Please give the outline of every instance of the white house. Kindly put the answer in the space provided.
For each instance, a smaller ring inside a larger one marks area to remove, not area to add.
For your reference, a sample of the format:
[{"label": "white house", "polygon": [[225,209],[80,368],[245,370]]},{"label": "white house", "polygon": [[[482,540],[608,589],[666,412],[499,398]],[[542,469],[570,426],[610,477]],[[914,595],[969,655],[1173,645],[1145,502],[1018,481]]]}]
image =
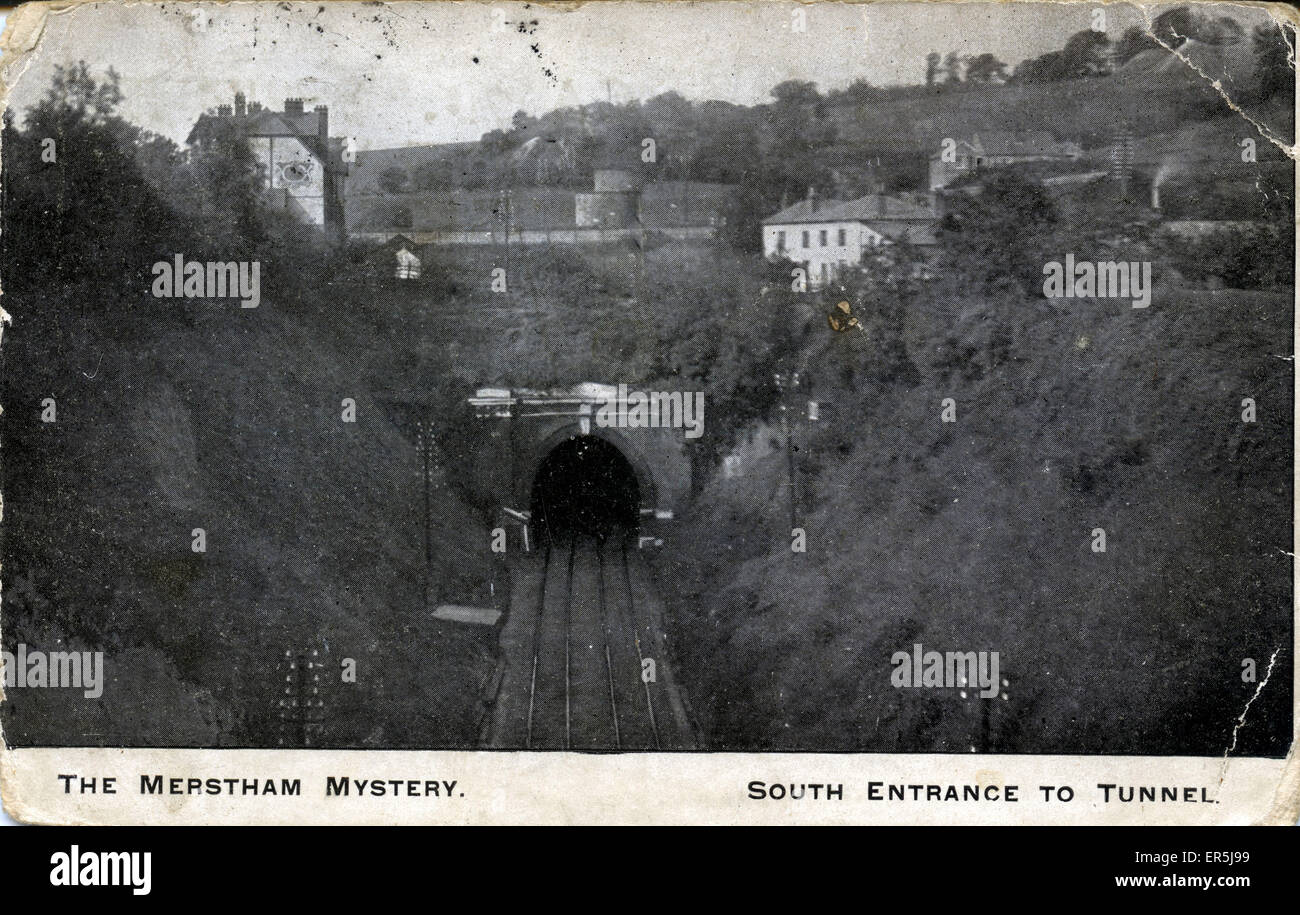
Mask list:
[{"label": "white house", "polygon": [[421,259],[404,246],[399,248],[395,255],[396,266],[395,271],[395,277],[399,279],[417,279],[421,276]]},{"label": "white house", "polygon": [[864,254],[872,249],[904,239],[914,245],[927,248],[936,244],[933,228],[937,218],[934,206],[874,193],[852,201],[821,200],[812,196],[763,220],[763,243],[765,257],[784,258],[805,266],[811,288],[820,288],[833,280],[842,269],[860,264]]},{"label": "white house", "polygon": [[331,234],[341,236],[344,230],[344,182],[349,171],[344,138],[329,136],[328,107],[321,104],[308,113],[301,98],[286,99],[283,112],[275,112],[255,102],[247,103],[243,93],[236,93],[233,106],[218,105],[215,114],[202,114],[187,137],[187,144],[201,148],[228,129],[244,138],[254,158],[266,200],[271,205],[291,212],[302,222],[321,227]]}]

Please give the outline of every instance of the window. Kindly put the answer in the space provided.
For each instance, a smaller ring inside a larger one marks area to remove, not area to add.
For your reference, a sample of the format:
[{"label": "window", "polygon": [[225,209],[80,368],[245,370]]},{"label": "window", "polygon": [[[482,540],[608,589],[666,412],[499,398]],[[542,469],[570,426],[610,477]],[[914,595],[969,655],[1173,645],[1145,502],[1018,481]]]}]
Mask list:
[{"label": "window", "polygon": [[805,229],[802,233],[802,247],[806,249],[810,247],[810,232]]},{"label": "window", "polygon": [[843,248],[847,243],[847,230],[841,227],[838,231],[838,245]]},{"label": "window", "polygon": [[776,250],[779,252],[784,252],[786,247],[786,233],[783,231],[777,231],[777,239]]},{"label": "window", "polygon": [[827,230],[820,230],[819,235],[819,243],[821,247],[826,247],[828,243],[828,234]]}]

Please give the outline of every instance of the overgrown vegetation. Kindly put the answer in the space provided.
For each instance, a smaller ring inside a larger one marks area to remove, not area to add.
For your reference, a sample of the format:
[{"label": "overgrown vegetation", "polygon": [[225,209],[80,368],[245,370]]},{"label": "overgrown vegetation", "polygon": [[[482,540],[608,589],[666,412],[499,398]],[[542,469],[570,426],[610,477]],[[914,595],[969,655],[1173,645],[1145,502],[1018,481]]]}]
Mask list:
[{"label": "overgrown vegetation", "polygon": [[[426,263],[421,282],[401,283],[364,270],[369,248],[337,248],[262,209],[244,147],[230,136],[208,152],[184,151],[119,119],[117,80],[70,67],[4,141],[2,282],[13,323],[4,340],[5,639],[102,649],[127,671],[102,703],[37,714],[58,690],[16,697],[4,709],[7,737],[23,743],[141,732],[151,744],[275,743],[281,736],[275,661],[287,648],[357,658],[367,674],[353,691],[333,693],[324,744],[465,747],[477,739],[477,696],[490,670],[490,640],[427,618],[413,408],[437,427],[434,592],[480,599],[494,572],[480,550],[492,511],[460,472],[471,430],[463,399],[476,385],[549,386],[596,380],[707,392],[706,436],[692,447],[698,498],[663,556],[681,674],[713,747],[1220,753],[1248,691],[1238,664],[1289,644],[1291,365],[1274,350],[1290,336],[1290,177],[1276,170],[1246,190],[1269,201],[1247,215],[1281,225],[1183,244],[1162,236],[1104,182],[1061,193],[1003,172],[981,175],[981,195],[954,201],[932,272],[905,245],[889,249],[822,293],[795,292],[788,265],[755,256],[758,218],[809,187],[850,194],[868,179],[916,188],[931,135],[979,126],[1016,128],[1098,107],[1082,131],[1103,136],[1113,111],[1150,112],[1134,126],[1155,143],[1195,122],[1236,156],[1237,133],[1202,89],[1086,74],[1045,86],[996,66],[939,59],[934,85],[824,94],[808,83],[784,83],[757,110],[675,97],[517,117],[511,131],[486,139],[476,180],[490,185],[516,167],[564,184],[613,152],[592,137],[660,136],[660,176],[741,184],[742,210],[717,242],[571,248],[449,251]],[[892,689],[889,656],[918,642],[937,649],[999,650],[1011,686],[991,706]],[[149,265],[175,255],[262,263],[263,305],[252,313],[149,296]],[[1035,291],[1046,257],[1152,259],[1159,286],[1148,311],[1115,301],[1045,300]],[[822,421],[795,425],[796,505],[809,552],[790,552],[786,453],[766,447],[781,399],[773,375],[796,371],[825,406]],[[1285,650],[1237,750],[1280,753],[1289,737],[1291,658]],[[720,471],[724,456],[755,440],[767,455],[733,478]],[[537,136],[558,136],[556,158],[513,155]],[[884,131],[922,103],[939,125]],[[860,327],[835,334],[825,316],[843,300]],[[440,187],[435,172],[389,176],[393,187]],[[490,291],[491,269],[509,266],[509,293]],[[1282,112],[1286,101],[1260,77],[1260,98]],[[338,422],[341,399],[356,400],[358,424]],[[189,552],[192,528],[206,528],[208,553]],[[1108,553],[1088,549],[1093,527],[1107,529]],[[885,149],[862,141],[858,131],[903,139]],[[1239,421],[1245,396],[1260,405],[1257,424]],[[58,423],[39,422],[44,398],[57,401]],[[144,706],[168,723],[160,728],[132,720]],[[956,402],[957,423],[939,421],[944,398]]]}]

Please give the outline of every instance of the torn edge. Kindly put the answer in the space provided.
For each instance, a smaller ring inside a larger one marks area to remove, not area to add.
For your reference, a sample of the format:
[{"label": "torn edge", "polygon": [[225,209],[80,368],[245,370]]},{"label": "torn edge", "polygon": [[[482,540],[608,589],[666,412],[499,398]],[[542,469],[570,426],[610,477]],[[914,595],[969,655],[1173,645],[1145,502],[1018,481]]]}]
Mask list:
[{"label": "torn edge", "polygon": [[[1145,31],[1149,37],[1208,83],[1232,110],[1254,127],[1259,136],[1278,148],[1293,160],[1297,160],[1297,144],[1287,145],[1284,139],[1276,136],[1273,131],[1253,118],[1236,103],[1223,88],[1221,80],[1210,76],[1188,57],[1155,35],[1149,4],[1133,4],[1142,14],[1146,27]],[[1261,4],[1218,4],[1262,7],[1267,11],[1288,46],[1288,61],[1294,76],[1296,68],[1296,36],[1300,29],[1296,20],[1300,15],[1294,7],[1280,3],[1265,3]],[[1183,4],[1169,4],[1170,9]],[[1290,14],[1279,17],[1278,12]],[[1218,0],[1204,0],[1208,4]]]},{"label": "torn edge", "polygon": [[[1177,6],[1233,6],[1264,9],[1282,33],[1289,46],[1289,63],[1295,72],[1297,36],[1300,32],[1300,10],[1286,2],[1246,0],[1227,4],[1221,0],[1189,0],[1156,4],[1140,3],[1129,0],[785,0],[805,5],[828,3],[863,5],[880,2],[945,3],[986,2],[1127,5],[1140,9],[1150,37],[1209,83],[1232,110],[1240,115],[1264,138],[1297,162],[1297,148],[1300,144],[1300,117],[1296,122],[1297,143],[1290,146],[1240,108],[1224,90],[1220,81],[1209,76],[1184,55],[1154,35],[1150,7],[1173,8]],[[9,93],[27,67],[28,57],[38,48],[49,15],[58,14],[87,5],[98,5],[97,0],[37,0],[21,4],[10,11],[0,34],[0,117],[7,110]],[[1295,751],[1300,739],[1300,690],[1294,690],[1292,744],[1268,814],[1256,824],[1295,826],[1300,818],[1300,759]],[[19,823],[39,823],[44,821],[24,817],[25,811],[12,791],[17,764],[4,738],[3,724],[0,720],[0,807]],[[1284,645],[1271,656],[1268,672],[1246,705],[1233,730],[1233,743],[1225,752],[1219,780],[1222,785],[1239,730],[1251,705],[1269,680],[1276,659]],[[531,0],[536,6],[563,11],[587,5],[583,0]],[[12,318],[0,305],[0,341],[2,345],[4,327],[12,324]],[[705,0],[711,2],[780,3],[784,0]],[[465,2],[461,0],[399,0],[399,2]],[[638,2],[674,3],[694,0],[634,0]],[[1300,646],[1300,628],[1293,625],[1293,640]],[[124,5],[167,0],[125,0]],[[92,825],[77,821],[61,821],[63,825]],[[2,599],[0,599],[0,636],[3,631]],[[3,520],[3,495],[0,491],[0,524]],[[1294,355],[1273,357],[1294,362]],[[6,700],[0,683],[0,705]],[[1300,85],[1295,96],[1300,111]],[[380,5],[387,7],[398,4],[384,0]],[[231,5],[218,0],[210,5],[222,6]],[[1295,285],[1300,293],[1300,271]],[[329,2],[354,2],[358,0],[329,0]],[[270,0],[246,0],[246,2],[274,2]]]}]

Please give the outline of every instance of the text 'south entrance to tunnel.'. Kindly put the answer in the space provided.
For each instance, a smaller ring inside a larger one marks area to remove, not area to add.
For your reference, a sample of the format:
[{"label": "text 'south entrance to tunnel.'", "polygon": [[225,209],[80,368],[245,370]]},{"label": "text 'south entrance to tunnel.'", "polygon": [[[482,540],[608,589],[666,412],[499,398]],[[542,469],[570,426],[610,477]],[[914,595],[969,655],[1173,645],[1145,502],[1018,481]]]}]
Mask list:
[{"label": "text 'south entrance to tunnel.'", "polygon": [[565,539],[577,535],[607,536],[634,533],[638,527],[641,492],[634,468],[616,445],[593,435],[577,435],[560,442],[543,459],[532,482],[530,513],[537,535],[552,541]]}]

